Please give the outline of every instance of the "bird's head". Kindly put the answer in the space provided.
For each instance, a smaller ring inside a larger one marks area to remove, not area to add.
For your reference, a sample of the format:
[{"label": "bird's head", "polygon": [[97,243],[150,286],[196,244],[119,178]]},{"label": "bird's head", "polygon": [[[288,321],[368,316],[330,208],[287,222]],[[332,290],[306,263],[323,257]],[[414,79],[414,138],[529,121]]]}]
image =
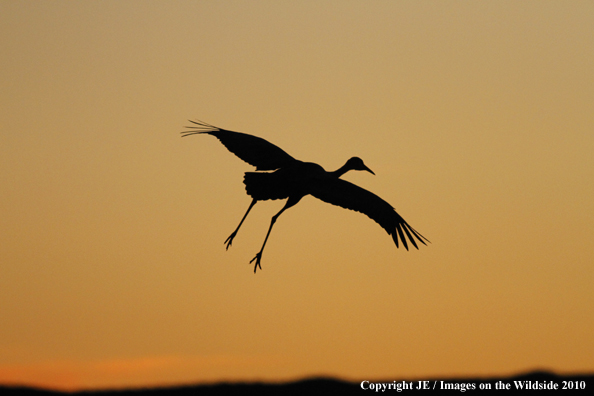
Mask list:
[{"label": "bird's head", "polygon": [[374,175],[376,174],[364,164],[363,160],[358,157],[353,157],[349,159],[345,165],[346,169],[352,170],[367,171]]}]

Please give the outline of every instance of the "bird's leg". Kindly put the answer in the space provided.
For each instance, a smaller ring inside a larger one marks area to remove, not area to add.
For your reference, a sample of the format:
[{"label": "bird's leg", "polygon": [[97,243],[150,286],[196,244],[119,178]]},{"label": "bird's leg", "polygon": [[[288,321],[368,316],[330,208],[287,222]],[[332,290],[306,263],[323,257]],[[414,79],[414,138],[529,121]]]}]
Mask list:
[{"label": "bird's leg", "polygon": [[226,249],[227,250],[231,245],[233,240],[241,226],[251,209],[256,203],[258,201],[255,199],[253,199],[247,211],[240,222],[238,226],[232,234],[223,242],[227,244]]},{"label": "bird's leg", "polygon": [[285,205],[277,214],[272,217],[270,225],[268,231],[261,249],[256,255],[250,262],[250,265],[255,260],[256,262],[254,268],[254,272],[255,274],[258,267],[262,270],[260,263],[263,251],[271,231],[271,230],[277,219],[285,210],[293,206],[298,203],[301,197],[295,198],[289,197]]}]

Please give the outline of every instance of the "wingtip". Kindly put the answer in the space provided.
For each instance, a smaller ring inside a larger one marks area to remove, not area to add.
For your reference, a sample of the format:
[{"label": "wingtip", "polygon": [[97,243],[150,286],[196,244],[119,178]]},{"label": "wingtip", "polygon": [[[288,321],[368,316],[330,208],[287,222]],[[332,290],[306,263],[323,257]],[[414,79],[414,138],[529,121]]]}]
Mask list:
[{"label": "wingtip", "polygon": [[399,239],[401,240],[403,245],[407,251],[409,250],[407,242],[407,237],[415,248],[419,251],[419,246],[415,238],[424,245],[427,246],[426,242],[431,243],[430,241],[409,225],[404,222],[396,225],[395,230],[391,234],[397,248],[399,248]]},{"label": "wingtip", "polygon": [[[403,245],[408,252],[408,249],[409,251],[408,246],[406,239],[402,230],[402,228],[401,224],[397,224],[396,227],[396,229],[401,240]],[[396,237],[397,239],[397,236]]]},{"label": "wingtip", "polygon": [[417,237],[418,240],[426,246],[428,245],[425,242],[431,243],[431,241],[429,240],[413,228],[409,225],[407,224],[408,227],[413,234],[413,235]]},{"label": "wingtip", "polygon": [[196,134],[210,133],[220,131],[221,129],[217,127],[202,121],[198,120],[193,120],[189,119],[188,121],[195,125],[184,126],[190,130],[179,132],[183,135],[180,137],[184,137]]},{"label": "wingtip", "polygon": [[399,244],[398,235],[396,232],[394,232],[391,234],[397,248],[399,248]]},{"label": "wingtip", "polygon": [[409,224],[405,224],[403,227],[405,232],[407,235],[409,239],[413,245],[417,250],[419,249],[418,246],[415,241],[413,237],[406,226],[411,227],[407,225]]}]

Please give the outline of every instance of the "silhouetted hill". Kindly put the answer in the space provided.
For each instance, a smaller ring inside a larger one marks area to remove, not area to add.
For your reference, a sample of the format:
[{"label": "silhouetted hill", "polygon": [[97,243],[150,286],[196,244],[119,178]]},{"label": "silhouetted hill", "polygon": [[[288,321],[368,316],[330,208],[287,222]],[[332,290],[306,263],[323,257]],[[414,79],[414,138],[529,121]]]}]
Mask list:
[{"label": "silhouetted hill", "polygon": [[[361,382],[351,382],[327,378],[314,378],[285,383],[220,383],[216,384],[144,389],[85,391],[71,393],[21,387],[0,387],[0,396],[58,396],[62,395],[85,396],[157,396],[172,395],[176,396],[197,395],[211,396],[232,395],[347,395],[406,393],[450,392],[459,394],[467,391],[476,392],[485,392],[487,387],[492,392],[507,393],[501,386],[507,386],[510,392],[517,389],[523,394],[538,390],[539,394],[548,393],[547,389],[556,386],[555,392],[563,391],[567,395],[586,394],[594,394],[594,374],[558,375],[546,372],[532,372],[510,377],[428,379],[423,383],[428,389],[418,390],[419,380],[404,380],[407,384],[408,389],[397,389],[398,386],[402,387],[403,380],[373,380],[362,384],[366,389],[362,389]],[[385,384],[386,389],[375,391],[375,384]]]}]

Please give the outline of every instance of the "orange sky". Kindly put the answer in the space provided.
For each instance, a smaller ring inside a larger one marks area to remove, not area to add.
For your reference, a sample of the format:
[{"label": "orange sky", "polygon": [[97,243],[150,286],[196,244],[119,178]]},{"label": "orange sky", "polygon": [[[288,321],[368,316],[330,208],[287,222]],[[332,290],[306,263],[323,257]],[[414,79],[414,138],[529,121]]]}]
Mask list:
[{"label": "orange sky", "polygon": [[[422,378],[453,375],[505,375],[538,368],[564,372],[594,371],[594,248],[594,5],[591,1],[553,2],[310,1],[26,2],[0,1],[0,275],[0,383],[75,389],[238,380],[288,380],[316,374],[352,378]],[[253,170],[210,136],[179,137],[189,118],[263,137],[298,159],[315,162],[333,171],[351,156],[360,156],[377,175],[354,171],[344,177],[384,198],[433,244],[414,251],[397,250],[388,234],[366,217],[307,197],[282,215],[273,229],[257,276],[248,262],[260,248],[272,215],[282,207],[282,201],[258,203],[251,212],[228,252],[222,243],[239,223],[250,201],[242,185],[243,172]]]}]

